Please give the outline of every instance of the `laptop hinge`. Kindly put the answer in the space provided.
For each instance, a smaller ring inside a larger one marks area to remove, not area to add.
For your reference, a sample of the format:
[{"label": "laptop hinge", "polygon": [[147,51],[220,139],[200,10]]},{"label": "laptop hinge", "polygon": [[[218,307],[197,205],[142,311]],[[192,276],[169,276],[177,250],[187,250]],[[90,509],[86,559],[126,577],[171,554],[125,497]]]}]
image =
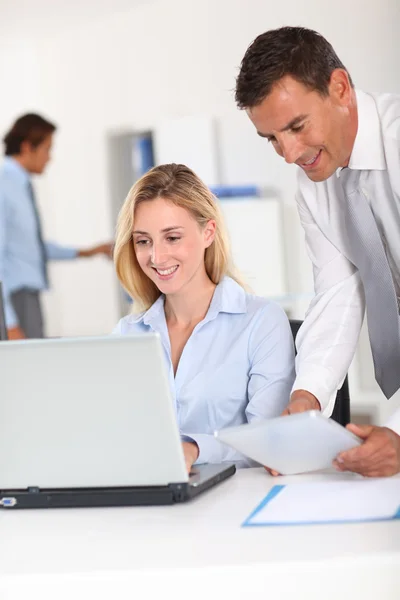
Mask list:
[{"label": "laptop hinge", "polygon": [[174,502],[181,502],[186,500],[188,496],[188,484],[186,483],[172,483],[174,484],[169,484],[168,487],[171,491],[173,496]]}]

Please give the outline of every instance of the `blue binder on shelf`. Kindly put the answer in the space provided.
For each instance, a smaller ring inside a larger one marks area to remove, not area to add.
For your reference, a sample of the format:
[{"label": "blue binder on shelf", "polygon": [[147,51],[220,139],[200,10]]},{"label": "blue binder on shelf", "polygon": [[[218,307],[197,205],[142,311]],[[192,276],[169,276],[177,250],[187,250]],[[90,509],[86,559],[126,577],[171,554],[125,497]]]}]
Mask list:
[{"label": "blue binder on shelf", "polygon": [[154,158],[154,152],[152,134],[140,134],[134,137],[133,157],[132,158],[136,177],[139,178],[152,168],[153,168],[155,163]]},{"label": "blue binder on shelf", "polygon": [[240,185],[236,186],[220,185],[209,186],[211,191],[217,198],[222,199],[227,198],[232,199],[236,198],[238,199],[247,197],[256,197],[260,196],[260,190],[257,186],[253,185]]}]

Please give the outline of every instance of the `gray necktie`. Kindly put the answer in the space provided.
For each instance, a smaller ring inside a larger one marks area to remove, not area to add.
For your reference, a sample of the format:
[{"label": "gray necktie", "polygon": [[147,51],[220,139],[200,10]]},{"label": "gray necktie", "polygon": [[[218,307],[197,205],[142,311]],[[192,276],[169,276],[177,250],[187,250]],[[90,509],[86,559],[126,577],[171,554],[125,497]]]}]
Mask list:
[{"label": "gray necktie", "polygon": [[368,322],[369,335],[374,363],[376,380],[387,398],[391,397],[400,387],[400,326],[398,302],[392,276],[381,237],[373,213],[365,195],[360,188],[360,172],[347,168],[342,170],[340,177],[344,187],[345,195],[344,210],[348,241],[353,257],[354,264],[358,268],[365,292]]},{"label": "gray necktie", "polygon": [[38,239],[40,248],[41,258],[41,266],[45,284],[47,288],[48,286],[47,256],[46,250],[42,235],[40,216],[38,210],[35,198],[33,187],[30,181],[28,183],[28,189],[34,212],[36,222]]}]

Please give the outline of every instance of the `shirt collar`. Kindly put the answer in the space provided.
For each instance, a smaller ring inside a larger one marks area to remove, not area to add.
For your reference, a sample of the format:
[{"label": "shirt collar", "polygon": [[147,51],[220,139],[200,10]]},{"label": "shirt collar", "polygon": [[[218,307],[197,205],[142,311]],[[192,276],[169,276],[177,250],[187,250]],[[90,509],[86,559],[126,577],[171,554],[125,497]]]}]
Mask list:
[{"label": "shirt collar", "polygon": [[219,313],[241,314],[247,312],[246,299],[246,294],[244,290],[236,281],[226,275],[216,287],[206,318],[208,320],[215,317]]},{"label": "shirt collar", "polygon": [[374,98],[370,95],[360,90],[356,90],[358,117],[358,129],[348,167],[357,170],[387,170],[380,121]]},{"label": "shirt collar", "polygon": [[164,307],[165,296],[162,293],[157,300],[152,304],[148,310],[135,315],[135,314],[130,316],[129,323],[139,323],[141,322],[147,325],[153,325],[160,320],[160,315],[163,320],[164,316],[163,306]]},{"label": "shirt collar", "polygon": [[[247,311],[246,294],[244,290],[238,283],[226,275],[216,287],[214,293],[209,309],[205,318],[205,322],[211,320],[217,316],[220,312],[235,314],[246,313]],[[132,315],[130,319],[130,323],[137,323],[142,322],[146,325],[150,325],[155,331],[159,331],[161,324],[165,321],[164,306],[165,296],[161,295],[148,310],[137,315]]]},{"label": "shirt collar", "polygon": [[4,158],[3,167],[5,171],[14,175],[23,182],[29,182],[31,179],[29,172],[23,167],[15,159],[10,156],[5,156]]}]

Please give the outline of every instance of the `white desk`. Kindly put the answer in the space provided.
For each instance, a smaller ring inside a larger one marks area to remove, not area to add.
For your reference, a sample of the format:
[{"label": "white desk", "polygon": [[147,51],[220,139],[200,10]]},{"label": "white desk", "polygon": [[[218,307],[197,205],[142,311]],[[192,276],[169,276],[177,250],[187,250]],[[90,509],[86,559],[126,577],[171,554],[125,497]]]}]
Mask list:
[{"label": "white desk", "polygon": [[[181,597],[191,599],[237,599],[344,600],[349,599],[400,600],[400,522],[341,525],[240,528],[243,521],[277,481],[261,469],[241,470],[227,481],[191,502],[180,506],[98,509],[62,509],[0,512],[0,600],[81,600],[114,600]],[[352,476],[331,473],[301,477],[313,480]],[[294,477],[281,477],[279,484],[298,479]]]}]

